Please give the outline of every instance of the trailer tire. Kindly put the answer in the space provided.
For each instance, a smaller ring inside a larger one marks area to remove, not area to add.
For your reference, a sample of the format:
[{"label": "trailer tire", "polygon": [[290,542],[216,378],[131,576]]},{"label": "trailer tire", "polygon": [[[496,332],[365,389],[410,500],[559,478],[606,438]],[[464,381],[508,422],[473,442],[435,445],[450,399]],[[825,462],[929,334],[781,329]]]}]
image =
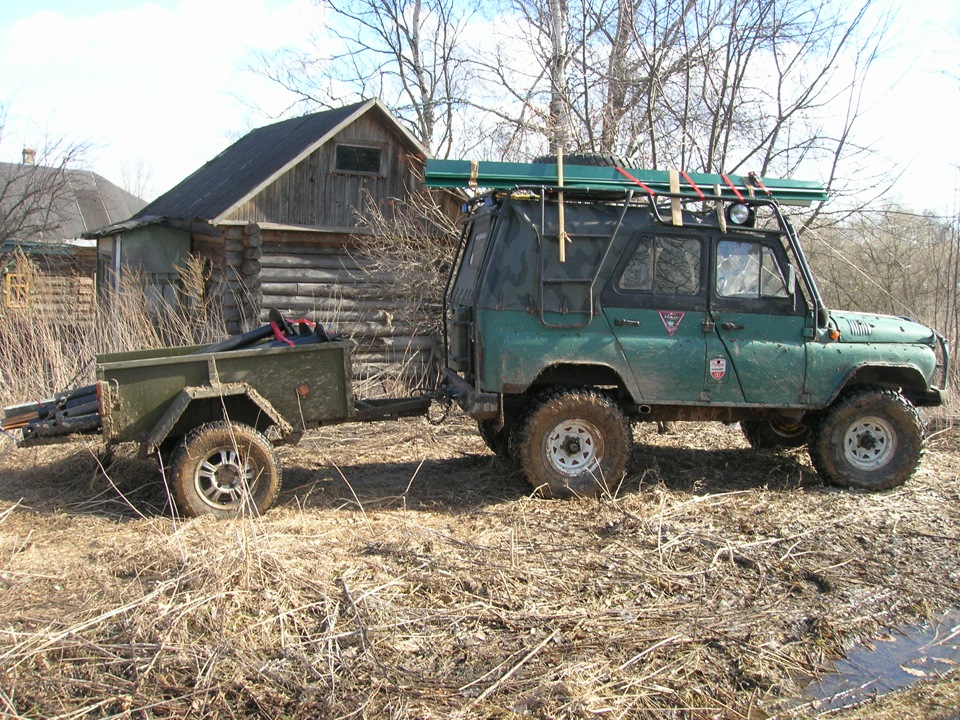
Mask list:
[{"label": "trailer tire", "polygon": [[272,505],[279,493],[281,482],[281,470],[279,460],[271,443],[259,432],[248,425],[226,421],[218,421],[198,426],[184,438],[175,452],[172,465],[172,489],[179,511],[189,517],[212,515],[223,518],[262,514]]},{"label": "trailer tire", "polygon": [[924,429],[917,410],[900,392],[880,387],[865,387],[846,394],[827,410],[813,431],[809,445],[810,457],[817,472],[830,484],[872,491],[888,490],[902,485],[915,473],[923,452]]},{"label": "trailer tire", "polygon": [[522,424],[513,435],[513,454],[528,481],[541,496],[549,498],[578,497],[594,497],[611,492],[624,475],[632,446],[632,431],[619,406],[607,396],[593,389],[565,389],[544,393],[531,407]]}]

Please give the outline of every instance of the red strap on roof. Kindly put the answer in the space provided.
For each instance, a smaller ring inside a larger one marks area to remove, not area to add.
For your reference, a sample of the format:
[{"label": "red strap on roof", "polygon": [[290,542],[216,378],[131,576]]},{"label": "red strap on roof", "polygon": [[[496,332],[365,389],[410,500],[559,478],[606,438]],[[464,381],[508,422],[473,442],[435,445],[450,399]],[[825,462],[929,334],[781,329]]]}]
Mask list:
[{"label": "red strap on roof", "polygon": [[749,177],[768,197],[772,197],[772,194],[769,190],[763,183],[761,179],[757,176],[755,172],[750,172]]},{"label": "red strap on roof", "polygon": [[628,172],[620,167],[616,167],[616,170],[639,186],[652,197],[656,197],[656,192],[654,191],[638,179]]},{"label": "red strap on roof", "polygon": [[699,188],[685,171],[681,170],[680,169],[680,173],[697,194],[701,200],[705,200],[705,195]]},{"label": "red strap on roof", "polygon": [[741,203],[745,201],[745,200],[741,193],[737,189],[733,184],[725,173],[720,173],[721,176],[734,193]]}]

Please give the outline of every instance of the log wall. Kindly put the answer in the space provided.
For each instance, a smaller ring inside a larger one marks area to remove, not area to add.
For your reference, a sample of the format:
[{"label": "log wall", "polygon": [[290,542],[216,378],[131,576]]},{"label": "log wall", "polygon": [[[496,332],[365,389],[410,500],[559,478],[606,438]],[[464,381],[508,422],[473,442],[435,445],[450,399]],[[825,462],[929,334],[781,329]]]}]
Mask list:
[{"label": "log wall", "polygon": [[[96,290],[95,273],[96,251],[92,248],[76,248],[70,254],[32,255],[27,259],[23,257],[9,267],[11,273],[26,275],[29,279],[28,307],[43,318],[59,318],[66,322],[90,322],[96,317]],[[6,276],[1,279],[5,290]]]},{"label": "log wall", "polygon": [[264,230],[261,234],[260,279],[261,319],[265,319],[272,307],[288,317],[303,317],[322,324],[329,330],[342,333],[354,341],[355,376],[382,384],[384,390],[389,392],[391,382],[399,376],[418,377],[427,372],[434,356],[436,340],[429,330],[431,319],[422,315],[389,274],[376,271],[370,262],[358,252],[347,235],[302,233],[300,238],[287,233]]},{"label": "log wall", "polygon": [[359,389],[365,396],[393,392],[393,384],[400,376],[408,383],[425,383],[435,357],[439,356],[431,326],[437,319],[420,311],[390,274],[376,271],[371,262],[359,253],[349,235],[314,231],[266,230],[253,223],[245,225],[224,225],[220,242],[209,239],[199,248],[213,265],[208,292],[223,294],[224,312],[231,333],[243,332],[268,321],[269,311],[274,308],[290,319],[304,318],[321,324],[329,331],[342,333],[356,344],[353,353],[355,379],[369,384]]}]

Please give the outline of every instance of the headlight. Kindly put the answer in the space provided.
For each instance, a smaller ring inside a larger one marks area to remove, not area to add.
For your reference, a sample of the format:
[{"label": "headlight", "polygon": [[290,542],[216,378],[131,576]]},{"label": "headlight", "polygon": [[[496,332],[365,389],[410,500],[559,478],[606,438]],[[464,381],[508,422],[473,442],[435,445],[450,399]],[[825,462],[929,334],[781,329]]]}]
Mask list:
[{"label": "headlight", "polygon": [[750,224],[754,216],[752,209],[746,205],[741,203],[735,203],[728,206],[726,214],[729,221],[736,225],[746,225]]}]

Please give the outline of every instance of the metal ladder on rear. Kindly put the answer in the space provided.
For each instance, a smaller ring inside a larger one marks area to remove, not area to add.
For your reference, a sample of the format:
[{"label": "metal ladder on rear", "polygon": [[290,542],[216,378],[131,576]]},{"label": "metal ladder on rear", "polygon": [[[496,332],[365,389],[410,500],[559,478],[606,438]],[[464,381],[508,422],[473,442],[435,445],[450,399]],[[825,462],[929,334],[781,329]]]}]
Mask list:
[{"label": "metal ladder on rear", "polygon": [[[598,276],[608,257],[615,240],[622,226],[626,213],[632,202],[634,195],[633,190],[627,190],[620,214],[611,233],[568,232],[567,236],[571,243],[582,242],[605,242],[600,260],[594,263],[592,275],[551,277],[547,274],[549,270],[546,242],[546,191],[540,191],[541,217],[540,226],[538,230],[539,260],[539,291],[538,304],[541,323],[547,328],[574,329],[588,326],[593,320],[597,304],[595,295]],[[587,309],[572,309],[566,306],[568,294],[563,291],[563,286],[586,287]],[[579,316],[582,321],[562,322],[549,322],[546,313]],[[547,307],[548,291],[552,288],[558,288],[561,301],[559,307]],[[558,237],[558,243],[563,241]]]}]

